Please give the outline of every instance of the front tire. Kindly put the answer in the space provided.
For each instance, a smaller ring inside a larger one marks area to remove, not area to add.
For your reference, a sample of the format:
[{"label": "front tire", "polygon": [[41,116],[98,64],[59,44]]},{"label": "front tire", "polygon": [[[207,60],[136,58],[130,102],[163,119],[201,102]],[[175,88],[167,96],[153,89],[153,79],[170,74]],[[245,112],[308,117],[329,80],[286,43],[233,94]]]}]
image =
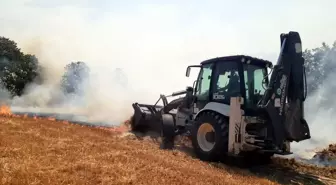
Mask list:
[{"label": "front tire", "polygon": [[228,142],[229,134],[228,136],[229,128],[229,120],[222,115],[212,111],[207,111],[202,113],[197,117],[193,126],[191,135],[192,139],[192,143],[196,156],[200,159],[204,161],[218,161],[227,154],[228,150]]},{"label": "front tire", "polygon": [[172,149],[174,148],[175,130],[175,121],[174,117],[170,114],[163,114],[162,117],[161,134],[162,140],[161,147],[159,148],[164,149]]}]

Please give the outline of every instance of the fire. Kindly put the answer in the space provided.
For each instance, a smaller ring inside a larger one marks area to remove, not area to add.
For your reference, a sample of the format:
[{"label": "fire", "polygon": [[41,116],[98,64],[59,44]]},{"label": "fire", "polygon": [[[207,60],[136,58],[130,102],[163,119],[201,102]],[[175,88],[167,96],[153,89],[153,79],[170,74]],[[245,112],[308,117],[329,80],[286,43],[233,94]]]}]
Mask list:
[{"label": "fire", "polygon": [[0,115],[12,115],[12,113],[9,106],[5,105],[1,105],[0,108]]},{"label": "fire", "polygon": [[55,121],[57,119],[53,117],[48,117],[47,120],[51,121]]}]

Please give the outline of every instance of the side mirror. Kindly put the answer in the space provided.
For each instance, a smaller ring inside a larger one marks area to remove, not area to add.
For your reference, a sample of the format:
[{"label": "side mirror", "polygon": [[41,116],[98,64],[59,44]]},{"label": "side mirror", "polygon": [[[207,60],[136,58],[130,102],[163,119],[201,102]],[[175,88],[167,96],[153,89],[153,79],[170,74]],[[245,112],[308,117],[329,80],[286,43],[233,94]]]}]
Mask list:
[{"label": "side mirror", "polygon": [[186,70],[186,77],[189,77],[190,75],[190,73],[191,67],[196,67],[201,68],[201,65],[192,65],[190,66],[188,66]]},{"label": "side mirror", "polygon": [[190,75],[190,67],[188,66],[186,70],[186,77],[189,77]]}]

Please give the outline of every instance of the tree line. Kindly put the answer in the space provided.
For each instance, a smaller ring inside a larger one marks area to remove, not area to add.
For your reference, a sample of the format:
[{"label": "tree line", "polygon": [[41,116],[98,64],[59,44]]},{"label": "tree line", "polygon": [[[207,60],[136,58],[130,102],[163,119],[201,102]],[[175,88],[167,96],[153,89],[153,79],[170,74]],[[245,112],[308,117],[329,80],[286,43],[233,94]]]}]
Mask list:
[{"label": "tree line", "polygon": [[[12,96],[20,96],[22,95],[27,84],[34,82],[32,81],[40,80],[41,76],[40,75],[43,70],[39,64],[38,59],[35,55],[23,53],[15,41],[5,37],[0,37],[0,83],[6,90],[10,92]],[[323,42],[319,48],[307,49],[303,52],[303,57],[305,58],[305,62],[308,86],[308,94],[316,91],[329,74],[335,70],[336,66],[336,42],[331,46]],[[65,72],[61,79],[61,87],[65,93],[73,93],[77,91],[77,86],[84,76],[88,74],[89,70],[88,66],[83,62],[79,61],[77,62],[72,62],[65,66]]]},{"label": "tree line", "polygon": [[[39,64],[38,58],[35,55],[23,53],[15,41],[5,37],[0,37],[0,82],[1,86],[7,90],[12,96],[21,96],[24,92],[25,87],[29,84],[33,82],[43,82],[42,76],[43,68]],[[76,62],[71,62],[65,66],[65,72],[61,79],[61,89],[66,93],[75,93],[77,90],[77,86],[84,76],[88,74],[89,70],[88,66],[84,62],[78,61]]]}]

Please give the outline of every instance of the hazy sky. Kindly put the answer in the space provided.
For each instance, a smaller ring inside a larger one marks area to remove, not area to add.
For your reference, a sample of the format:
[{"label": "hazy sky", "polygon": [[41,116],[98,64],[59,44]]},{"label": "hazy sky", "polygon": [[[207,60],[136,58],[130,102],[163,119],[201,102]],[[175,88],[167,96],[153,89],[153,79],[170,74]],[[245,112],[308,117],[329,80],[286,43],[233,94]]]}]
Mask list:
[{"label": "hazy sky", "polygon": [[[97,0],[93,1],[83,0],[61,0],[53,2],[49,0],[1,0],[0,5],[0,35],[12,38],[26,51],[35,53],[44,62],[48,61],[48,65],[60,66],[74,60],[82,60],[105,69],[119,67],[123,68],[133,86],[140,85],[138,81],[151,78],[151,82],[146,86],[156,85],[165,81],[168,90],[175,86],[184,87],[186,82],[183,76],[186,65],[196,63],[212,57],[234,54],[247,54],[271,60],[276,60],[280,45],[279,33],[292,30],[300,32],[304,48],[310,48],[318,46],[324,41],[330,44],[336,39],[336,18],[334,11],[336,1],[330,0],[295,0],[269,1],[265,0],[245,1],[238,0],[234,1],[210,1],[191,0],[180,1],[174,0],[168,1],[140,0],[129,1]],[[144,74],[139,75],[139,68],[143,68]],[[156,77],[159,75],[164,76],[164,79]],[[175,84],[180,80],[182,84]],[[141,86],[147,85],[141,82]]]}]

